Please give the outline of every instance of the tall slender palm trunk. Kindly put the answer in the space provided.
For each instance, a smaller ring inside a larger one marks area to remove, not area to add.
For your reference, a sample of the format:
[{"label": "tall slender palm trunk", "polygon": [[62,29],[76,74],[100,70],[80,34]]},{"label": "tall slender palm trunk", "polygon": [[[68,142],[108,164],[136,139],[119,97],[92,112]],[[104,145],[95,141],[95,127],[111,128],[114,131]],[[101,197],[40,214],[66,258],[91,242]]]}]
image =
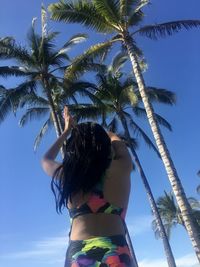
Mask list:
[{"label": "tall slender palm trunk", "polygon": [[154,197],[147,179],[139,159],[135,150],[131,142],[131,139],[129,131],[126,120],[123,114],[120,114],[120,118],[124,129],[126,137],[130,146],[131,151],[138,170],[146,191],[150,204],[153,214],[156,220],[156,223],[158,227],[160,236],[163,242],[165,254],[167,259],[168,265],[170,267],[176,267],[176,265],[175,261],[167,235],[159,213],[158,210]]},{"label": "tall slender palm trunk", "polygon": [[[50,90],[48,82],[46,79],[43,79],[43,83],[45,88],[46,94],[49,102],[49,106],[51,111],[51,114],[53,122],[57,137],[59,137],[62,133],[62,127],[60,119],[56,112],[55,106],[53,100]],[[63,159],[64,157],[64,147],[61,147],[61,153]]]},{"label": "tall slender palm trunk", "polygon": [[181,211],[186,228],[196,254],[200,263],[200,237],[197,229],[197,223],[193,217],[191,208],[187,199],[182,185],[167,147],[164,141],[164,139],[158,124],[154,115],[154,111],[146,93],[145,84],[140,67],[138,63],[137,57],[134,51],[132,38],[127,31],[123,36],[124,41],[124,45],[126,46],[132,65],[134,74],[137,82],[139,91],[146,111],[150,126],[152,131],[160,154],[163,162],[170,182],[175,196],[179,207]]}]

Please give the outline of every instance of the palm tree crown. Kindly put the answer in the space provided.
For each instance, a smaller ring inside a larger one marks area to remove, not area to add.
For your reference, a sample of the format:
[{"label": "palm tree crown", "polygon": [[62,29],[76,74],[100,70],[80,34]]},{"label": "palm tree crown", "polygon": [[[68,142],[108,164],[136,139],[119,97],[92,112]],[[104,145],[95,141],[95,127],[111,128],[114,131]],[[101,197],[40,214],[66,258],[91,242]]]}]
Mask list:
[{"label": "palm tree crown", "polygon": [[[177,224],[182,225],[185,229],[185,227],[181,212],[175,201],[175,200],[173,195],[171,191],[170,193],[164,192],[166,194],[163,196],[158,198],[157,203],[158,209],[162,219],[164,223],[165,228],[168,235],[169,236],[171,235],[171,231]],[[199,228],[199,234],[200,232],[200,202],[193,198],[188,199],[192,208],[192,210],[194,217],[197,221]],[[152,223],[153,228],[157,237],[159,237],[158,230],[155,221],[155,219]]]}]

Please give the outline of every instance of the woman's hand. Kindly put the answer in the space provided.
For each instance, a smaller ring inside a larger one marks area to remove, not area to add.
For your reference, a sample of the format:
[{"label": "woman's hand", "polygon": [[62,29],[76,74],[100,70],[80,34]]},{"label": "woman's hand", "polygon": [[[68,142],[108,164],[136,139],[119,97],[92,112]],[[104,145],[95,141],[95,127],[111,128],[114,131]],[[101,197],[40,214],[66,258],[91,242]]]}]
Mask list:
[{"label": "woman's hand", "polygon": [[111,140],[112,141],[116,140],[121,141],[121,140],[114,132],[108,131],[107,132],[107,133]]},{"label": "woman's hand", "polygon": [[75,122],[73,118],[69,112],[69,110],[67,106],[65,106],[63,112],[63,116],[65,123],[64,132],[66,132],[72,128],[73,127],[75,127]]}]

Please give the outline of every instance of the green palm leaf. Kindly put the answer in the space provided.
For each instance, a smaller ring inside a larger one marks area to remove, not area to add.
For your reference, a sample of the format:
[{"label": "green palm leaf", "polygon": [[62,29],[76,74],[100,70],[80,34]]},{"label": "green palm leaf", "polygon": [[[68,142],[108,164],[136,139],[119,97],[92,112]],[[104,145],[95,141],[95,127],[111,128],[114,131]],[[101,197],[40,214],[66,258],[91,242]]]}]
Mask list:
[{"label": "green palm leaf", "polygon": [[[147,86],[146,89],[147,94],[150,101],[152,102],[156,102],[166,104],[172,105],[176,103],[176,96],[174,92],[161,88],[151,87],[153,86]],[[140,94],[138,90],[136,90],[136,93],[139,99],[141,99],[141,98]]]},{"label": "green palm leaf", "polygon": [[29,30],[27,34],[27,40],[30,47],[32,51],[31,54],[32,54],[32,58],[36,59],[35,60],[36,62],[39,58],[39,52],[41,44],[40,45],[41,41],[41,36],[40,36],[35,32],[34,25],[32,25],[32,26]]},{"label": "green palm leaf", "polygon": [[190,205],[192,208],[193,209],[200,209],[200,201],[193,197],[189,197],[188,200],[190,204]]},{"label": "green palm leaf", "polygon": [[68,105],[70,112],[75,115],[78,119],[82,120],[87,119],[97,120],[100,116],[100,108],[99,106],[95,106],[92,104],[81,104],[75,105],[71,104],[73,105]]},{"label": "green palm leaf", "polygon": [[[168,121],[158,114],[156,113],[154,113],[155,117],[159,124],[165,127],[166,128],[170,131],[172,131],[172,127]],[[139,117],[142,117],[146,118],[146,113],[145,109],[137,106],[132,109],[135,114]]]},{"label": "green palm leaf", "polygon": [[93,60],[100,58],[109,50],[113,42],[109,41],[108,42],[102,43],[92,46],[87,50],[80,56],[77,56],[73,61],[70,66],[67,67],[65,74],[65,78],[69,80],[77,79],[79,75],[80,75],[86,71],[87,70],[91,70],[98,71],[100,70],[101,71],[106,68],[102,64],[94,63]]},{"label": "green palm leaf", "polygon": [[128,104],[134,107],[135,106],[138,104],[138,98],[136,94],[135,94],[133,89],[133,85],[129,85],[129,86],[124,87],[120,95],[119,101],[120,101],[122,105],[123,103],[127,105]]},{"label": "green palm leaf", "polygon": [[118,24],[119,23],[121,18],[119,12],[119,8],[120,4],[118,0],[95,0],[93,1],[94,5],[100,14],[104,17],[108,24],[112,25],[112,27],[118,29],[116,30],[120,30],[120,28]]},{"label": "green palm leaf", "polygon": [[120,15],[122,18],[126,18],[129,17],[130,13],[133,8],[132,9],[133,5],[133,0],[120,0],[120,9],[119,7],[120,11]]},{"label": "green palm leaf", "polygon": [[15,113],[16,108],[14,107],[17,105],[18,99],[18,92],[17,92],[13,89],[8,90],[4,88],[6,87],[0,86],[0,124],[6,118],[8,114],[12,112]]},{"label": "green palm leaf", "polygon": [[[132,148],[137,149],[138,147],[138,143],[136,139],[131,137],[130,139],[131,143],[131,145],[127,139],[127,136],[126,138],[125,133],[121,134],[122,133],[118,133],[118,135],[126,144],[130,149],[130,146],[132,146]],[[135,170],[135,166],[133,163],[134,168]]]},{"label": "green palm leaf", "polygon": [[31,57],[29,53],[25,48],[20,45],[16,44],[14,40],[10,41],[4,42],[6,41],[0,42],[0,52],[1,58],[10,59],[14,58],[18,61],[23,62],[27,64],[34,64]]},{"label": "green palm leaf", "polygon": [[77,34],[73,36],[63,45],[63,48],[68,49],[72,47],[72,46],[82,42],[86,40],[88,37],[88,35],[86,34]]},{"label": "green palm leaf", "polygon": [[34,150],[35,152],[38,148],[42,140],[47,132],[51,129],[53,125],[52,120],[50,117],[44,124],[36,137],[36,138],[34,142]]},{"label": "green palm leaf", "polygon": [[126,112],[124,112],[124,114],[128,121],[130,128],[133,130],[134,134],[141,136],[147,145],[155,151],[159,158],[160,158],[160,152],[159,154],[158,150],[154,144],[148,136],[142,129],[132,118],[130,114]]},{"label": "green palm leaf", "polygon": [[23,97],[20,102],[20,108],[26,107],[25,106],[25,105],[29,107],[30,108],[31,106],[31,108],[36,106],[43,107],[47,108],[49,104],[47,100],[43,97],[38,96],[35,92],[31,92],[31,93],[24,96]]},{"label": "green palm leaf", "polygon": [[184,29],[188,30],[192,28],[196,28],[200,26],[200,20],[183,20],[181,21],[173,21],[171,22],[154,25],[148,25],[141,28],[135,32],[133,34],[138,33],[143,36],[145,36],[151,39],[157,40],[160,37],[165,37],[169,35],[171,35],[178,32],[183,29]]},{"label": "green palm leaf", "polygon": [[57,3],[49,5],[49,10],[52,14],[52,18],[57,21],[72,22],[79,23],[84,25],[87,27],[97,30],[101,32],[106,32],[108,33],[113,31],[112,25],[109,26],[105,18],[101,15],[91,1],[91,4],[89,1],[85,2],[86,1],[77,0],[76,2],[72,1],[66,1],[68,2],[61,1]]},{"label": "green palm leaf", "polygon": [[118,123],[119,125],[117,117],[115,115],[112,120],[110,122],[107,127],[108,127],[109,130],[115,133],[117,132],[119,126]]},{"label": "green palm leaf", "polygon": [[124,65],[127,61],[128,60],[128,56],[127,53],[123,52],[121,52],[117,54],[114,58],[111,64],[108,68],[108,70],[114,74],[115,75],[122,69]]},{"label": "green palm leaf", "polygon": [[[158,198],[157,203],[158,209],[162,219],[168,236],[169,236],[172,228],[179,224],[185,227],[184,224],[180,210],[177,205],[174,199],[172,192],[168,193],[167,194],[166,191],[164,196]],[[199,208],[200,206],[199,201],[198,201],[194,198],[188,198],[188,200],[191,206],[194,217],[197,221],[199,229],[200,231],[200,212]],[[156,224],[156,223],[155,219],[152,223],[153,230],[154,230],[157,237],[161,237],[158,234],[158,228]]]},{"label": "green palm leaf", "polygon": [[27,76],[27,73],[25,72],[17,66],[7,67],[9,66],[1,66],[0,69],[0,76],[1,76],[5,78],[9,76],[17,76],[15,77],[22,76]]},{"label": "green palm leaf", "polygon": [[23,115],[19,122],[19,126],[22,127],[26,125],[29,121],[40,119],[47,115],[48,113],[49,115],[50,110],[49,108],[37,107],[35,108],[33,108],[27,109],[26,113]]},{"label": "green palm leaf", "polygon": [[34,88],[34,84],[29,82],[24,82],[26,83],[23,83],[17,87],[13,89],[5,89],[5,88],[1,86],[0,93],[0,122],[1,122],[5,119],[8,114],[12,112],[15,114],[17,109],[20,105],[20,103],[22,100],[24,96],[28,94],[30,89],[32,90]]}]

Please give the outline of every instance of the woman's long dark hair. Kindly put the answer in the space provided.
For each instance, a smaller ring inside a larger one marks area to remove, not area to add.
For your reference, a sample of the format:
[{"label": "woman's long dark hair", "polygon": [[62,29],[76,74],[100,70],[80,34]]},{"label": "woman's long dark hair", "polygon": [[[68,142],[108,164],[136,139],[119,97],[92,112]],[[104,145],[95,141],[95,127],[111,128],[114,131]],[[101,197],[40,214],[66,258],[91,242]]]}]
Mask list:
[{"label": "woman's long dark hair", "polygon": [[94,186],[100,182],[111,162],[111,141],[108,135],[104,129],[99,124],[91,122],[84,123],[79,123],[76,127],[72,129],[71,135],[67,141],[65,151],[65,156],[62,164],[55,172],[52,179],[51,184],[51,188],[54,194],[56,202],[56,208],[57,212],[61,212],[62,207],[66,206],[69,199],[75,194],[79,192],[86,193],[90,192],[94,187]]}]

